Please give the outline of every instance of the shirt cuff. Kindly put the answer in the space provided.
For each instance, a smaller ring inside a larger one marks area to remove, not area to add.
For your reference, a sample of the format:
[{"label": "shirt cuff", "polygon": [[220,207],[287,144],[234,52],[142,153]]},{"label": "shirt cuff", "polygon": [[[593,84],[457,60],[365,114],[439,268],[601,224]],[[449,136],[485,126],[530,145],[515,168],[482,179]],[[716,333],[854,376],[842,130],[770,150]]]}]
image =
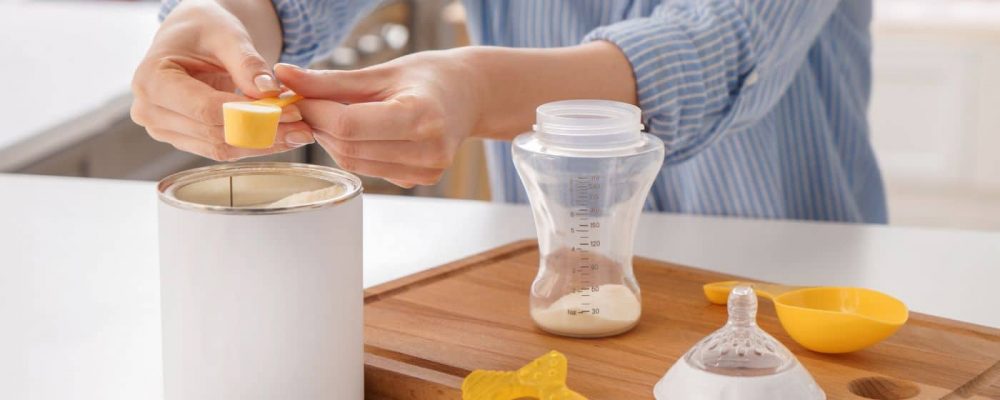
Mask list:
[{"label": "shirt cuff", "polygon": [[322,13],[329,10],[323,8],[309,7],[312,2],[300,0],[274,0],[273,3],[281,26],[283,37],[283,46],[280,61],[286,63],[302,66],[306,66],[328,49],[321,45],[321,41],[330,38],[324,37],[316,37],[316,33],[323,30],[316,26],[316,21],[323,23],[330,23],[334,18],[324,19]]},{"label": "shirt cuff", "polygon": [[584,42],[603,40],[616,44],[629,62],[634,74],[639,106],[643,112],[643,122],[650,132],[663,140],[668,149],[668,161],[678,161],[690,158],[708,144],[712,136],[703,133],[711,129],[712,117],[721,114],[731,106],[731,90],[738,92],[738,63],[727,62],[738,50],[721,51],[713,65],[705,65],[701,56],[706,48],[730,47],[731,43],[719,43],[720,32],[688,32],[683,21],[674,21],[667,17],[631,19],[595,29],[584,38]]},{"label": "shirt cuff", "polygon": [[181,0],[162,0],[160,10],[158,16],[160,22],[162,22],[173,9],[179,4]]}]

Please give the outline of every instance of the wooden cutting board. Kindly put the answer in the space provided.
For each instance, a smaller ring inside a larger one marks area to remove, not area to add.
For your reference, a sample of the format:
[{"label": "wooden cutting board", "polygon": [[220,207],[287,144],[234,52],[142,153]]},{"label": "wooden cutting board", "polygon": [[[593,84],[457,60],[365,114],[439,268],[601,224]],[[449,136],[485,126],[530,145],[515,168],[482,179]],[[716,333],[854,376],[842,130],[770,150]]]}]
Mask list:
[{"label": "wooden cutting board", "polygon": [[[547,334],[534,327],[528,312],[528,289],[537,270],[539,255],[534,241],[523,241],[366,290],[365,300],[366,390],[367,399],[461,399],[460,386],[463,378],[473,369],[513,370],[554,348],[569,358],[569,386],[592,400],[652,399],[652,388],[665,371],[698,340],[724,325],[727,309],[706,302],[701,288],[704,283],[735,278],[727,275],[637,257],[633,265],[642,290],[643,312],[640,324],[632,331],[616,337],[600,339],[570,339]],[[761,301],[758,323],[795,353],[831,399],[939,399],[1000,361],[1000,330],[914,313],[905,327],[888,340],[863,351],[842,355],[825,355],[805,350],[784,333],[769,301]],[[973,399],[1000,399],[1000,382],[989,380]]]}]

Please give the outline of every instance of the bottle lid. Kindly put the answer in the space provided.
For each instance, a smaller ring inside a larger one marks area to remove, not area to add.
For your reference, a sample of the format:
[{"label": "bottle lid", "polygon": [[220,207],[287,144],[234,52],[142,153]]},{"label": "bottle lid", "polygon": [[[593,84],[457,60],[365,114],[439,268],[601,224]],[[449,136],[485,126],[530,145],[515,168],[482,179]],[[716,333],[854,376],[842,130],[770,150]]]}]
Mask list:
[{"label": "bottle lid", "polygon": [[548,103],[537,108],[534,130],[540,141],[550,146],[581,149],[594,148],[606,149],[639,145],[643,143],[641,117],[641,110],[633,105],[614,101],[598,100],[568,100]]}]

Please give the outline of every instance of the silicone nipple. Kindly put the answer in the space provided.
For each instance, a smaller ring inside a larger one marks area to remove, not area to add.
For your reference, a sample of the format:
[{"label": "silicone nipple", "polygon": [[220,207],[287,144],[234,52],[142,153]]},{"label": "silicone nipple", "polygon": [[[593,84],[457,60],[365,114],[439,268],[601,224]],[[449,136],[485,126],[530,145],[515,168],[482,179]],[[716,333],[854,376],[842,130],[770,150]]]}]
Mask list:
[{"label": "silicone nipple", "polygon": [[524,398],[536,398],[540,400],[586,400],[585,397],[569,389],[566,385],[568,362],[564,355],[556,351],[551,351],[516,371],[498,371],[476,370],[466,377],[462,386],[463,400],[510,400]]},{"label": "silicone nipple", "polygon": [[730,292],[728,300],[728,321],[723,327],[701,340],[670,368],[654,388],[654,396],[659,400],[678,399],[699,400],[824,400],[826,396],[811,376],[788,349],[775,339],[758,327],[756,322],[757,296],[750,286],[737,286]]},{"label": "silicone nipple", "polygon": [[698,368],[711,372],[734,376],[755,376],[779,373],[793,366],[796,360],[793,355],[772,337],[756,325],[757,299],[753,289],[748,286],[738,286],[731,291],[728,301],[729,318],[726,325],[703,340],[688,356],[688,361]]}]

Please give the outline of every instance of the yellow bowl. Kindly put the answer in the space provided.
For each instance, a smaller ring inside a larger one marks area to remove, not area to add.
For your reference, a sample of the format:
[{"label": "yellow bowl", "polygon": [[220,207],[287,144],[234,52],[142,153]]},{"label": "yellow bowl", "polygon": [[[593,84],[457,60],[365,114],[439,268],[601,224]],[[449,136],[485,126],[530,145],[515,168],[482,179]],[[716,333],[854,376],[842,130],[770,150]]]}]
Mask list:
[{"label": "yellow bowl", "polygon": [[817,287],[798,290],[775,297],[774,302],[779,320],[786,331],[796,342],[811,350],[824,353],[846,353],[860,350],[886,339],[904,325],[908,318],[908,310],[902,302],[890,296],[873,290],[858,288]]}]

